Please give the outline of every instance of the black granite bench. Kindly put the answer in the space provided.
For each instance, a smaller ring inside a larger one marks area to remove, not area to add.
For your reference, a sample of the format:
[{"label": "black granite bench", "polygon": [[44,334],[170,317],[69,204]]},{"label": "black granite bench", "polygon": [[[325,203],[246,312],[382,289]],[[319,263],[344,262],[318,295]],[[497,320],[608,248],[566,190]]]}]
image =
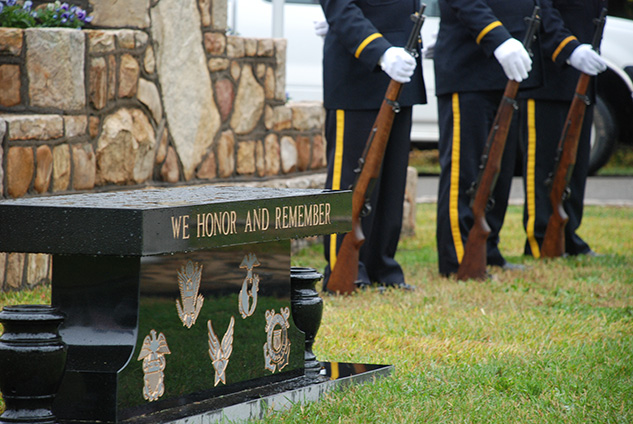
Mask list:
[{"label": "black granite bench", "polygon": [[67,316],[59,331],[68,347],[66,370],[52,411],[60,420],[118,422],[168,409],[178,410],[211,398],[300,376],[304,370],[304,336],[293,324],[290,314],[290,239],[350,230],[351,191],[189,186],[185,187],[0,200],[0,252],[52,253],[52,304]]}]

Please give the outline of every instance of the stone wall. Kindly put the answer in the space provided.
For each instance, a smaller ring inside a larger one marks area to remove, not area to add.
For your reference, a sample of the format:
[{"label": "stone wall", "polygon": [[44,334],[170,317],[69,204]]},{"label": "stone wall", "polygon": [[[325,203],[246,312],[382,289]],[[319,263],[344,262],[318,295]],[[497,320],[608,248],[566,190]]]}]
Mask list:
[{"label": "stone wall", "polygon": [[[321,103],[287,102],[285,91],[285,39],[255,39],[226,35],[227,0],[82,0],[74,3],[92,10],[92,29],[0,29],[0,198],[11,198],[177,184],[228,183],[323,187],[325,166],[324,113]],[[36,254],[0,253],[0,291],[18,289],[50,281],[50,257]]]}]

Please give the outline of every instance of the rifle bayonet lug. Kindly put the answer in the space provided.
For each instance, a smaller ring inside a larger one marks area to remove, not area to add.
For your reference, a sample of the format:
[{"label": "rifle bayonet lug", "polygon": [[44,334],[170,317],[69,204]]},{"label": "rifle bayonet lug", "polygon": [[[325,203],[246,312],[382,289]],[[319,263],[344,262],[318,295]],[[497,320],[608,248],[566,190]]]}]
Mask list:
[{"label": "rifle bayonet lug", "polygon": [[399,113],[400,111],[400,105],[397,101],[393,101],[389,99],[385,99],[385,102],[393,108],[394,113]]},{"label": "rifle bayonet lug", "polygon": [[360,216],[364,218],[370,214],[372,209],[369,199],[366,199],[366,201],[363,205],[363,207],[360,213]]},{"label": "rifle bayonet lug", "polygon": [[485,209],[485,211],[488,212],[493,209],[495,205],[495,201],[494,198],[490,197],[489,196]]},{"label": "rifle bayonet lug", "polygon": [[589,106],[591,105],[591,101],[589,97],[590,96],[584,95],[579,95],[577,92],[576,95],[577,96],[582,100],[585,105]]},{"label": "rifle bayonet lug", "polygon": [[[514,110],[518,110],[519,108],[518,103],[515,99],[504,96],[504,101],[510,103],[512,107]],[[495,128],[498,129],[498,126]]]},{"label": "rifle bayonet lug", "polygon": [[362,156],[358,161],[358,167],[354,169],[353,173],[354,172],[356,174],[360,174],[364,166],[365,162],[364,158]]}]

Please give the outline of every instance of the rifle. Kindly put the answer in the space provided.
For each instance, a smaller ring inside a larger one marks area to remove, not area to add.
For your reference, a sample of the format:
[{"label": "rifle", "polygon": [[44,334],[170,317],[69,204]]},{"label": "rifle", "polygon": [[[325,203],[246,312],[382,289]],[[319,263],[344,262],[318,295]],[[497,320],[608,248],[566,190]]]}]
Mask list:
[{"label": "rifle", "polygon": [[[368,215],[371,211],[369,202],[374,185],[380,174],[385,150],[387,145],[395,114],[400,111],[397,101],[403,84],[391,79],[387,88],[385,96],[371,130],[362,155],[358,162],[359,166],[353,171],[357,174],[352,189],[352,230],[345,235],[337,255],[336,263],[331,271],[327,285],[328,290],[342,294],[348,294],[356,290],[355,280],[357,280],[360,249],[365,240],[361,224],[361,218]],[[420,41],[420,31],[425,18],[423,14],[426,5],[422,4],[419,11],[411,15],[414,24],[406,45],[405,50],[414,57],[418,56],[417,47]]]},{"label": "rifle", "polygon": [[[458,269],[457,280],[477,279],[482,280],[486,278],[487,251],[486,242],[491,230],[485,218],[486,211],[494,204],[491,194],[494,189],[500,170],[502,158],[513,114],[517,106],[515,99],[518,91],[519,82],[512,80],[508,80],[482,155],[477,179],[468,192],[471,196],[470,206],[473,213],[473,225],[469,232],[463,256]],[[539,7],[535,6],[531,17],[526,19],[529,25],[522,44],[530,52],[532,42],[540,24]]]},{"label": "rifle", "polygon": [[[575,94],[569,109],[558,146],[553,173],[546,183],[551,184],[549,196],[552,207],[552,213],[549,218],[541,249],[541,257],[550,258],[562,256],[565,251],[565,226],[569,218],[563,207],[563,203],[568,197],[570,193],[568,185],[572,175],[576,160],[578,144],[586,108],[590,104],[590,100],[586,94],[591,76],[581,72],[577,84]],[[598,53],[605,24],[607,9],[603,8],[600,17],[595,21],[597,26],[592,43],[592,47]]]}]

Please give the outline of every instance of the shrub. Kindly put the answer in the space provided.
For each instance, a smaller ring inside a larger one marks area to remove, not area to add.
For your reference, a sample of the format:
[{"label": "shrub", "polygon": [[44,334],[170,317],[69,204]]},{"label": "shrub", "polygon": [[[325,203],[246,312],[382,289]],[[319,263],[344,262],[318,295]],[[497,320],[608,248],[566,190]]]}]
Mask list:
[{"label": "shrub", "polygon": [[72,6],[67,3],[58,1],[51,3],[43,4],[32,10],[32,1],[28,0],[21,3],[16,0],[0,0],[0,27],[14,27],[19,28],[42,27],[56,27],[81,28],[83,25],[92,21],[92,17],[88,16],[86,11],[77,6]]}]

